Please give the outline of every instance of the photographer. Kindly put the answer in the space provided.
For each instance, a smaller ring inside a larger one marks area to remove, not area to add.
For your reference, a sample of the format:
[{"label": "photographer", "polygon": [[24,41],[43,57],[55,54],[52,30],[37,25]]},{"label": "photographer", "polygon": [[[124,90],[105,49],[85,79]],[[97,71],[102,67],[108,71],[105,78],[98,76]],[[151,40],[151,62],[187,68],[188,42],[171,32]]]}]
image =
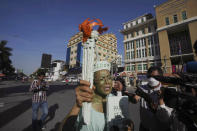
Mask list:
[{"label": "photographer", "polygon": [[[136,103],[140,101],[140,118],[141,120],[140,127],[139,131],[170,131],[170,117],[172,109],[166,106],[162,98],[161,91],[161,86],[162,86],[160,82],[153,78],[151,77],[154,76],[158,76],[158,75],[162,76],[163,74],[161,68],[157,67],[151,67],[148,69],[147,76],[149,80],[148,85],[139,87],[138,88],[136,91],[136,95],[135,95],[131,97],[130,95],[129,99],[132,103]],[[147,99],[147,93],[149,97]]]},{"label": "photographer", "polygon": [[[46,128],[44,124],[44,122],[47,117],[48,113],[48,109],[47,98],[46,91],[47,91],[49,86],[48,85],[44,80],[45,74],[44,72],[39,72],[38,75],[38,79],[34,80],[31,85],[29,91],[32,92],[33,92],[32,101],[32,125],[33,131],[39,131],[40,129],[44,129]],[[41,107],[43,112],[42,116],[41,116],[40,120],[37,120],[39,107]]]},{"label": "photographer", "polygon": [[122,95],[126,95],[124,93],[126,90],[125,80],[122,78],[118,76],[118,77],[114,79],[114,86],[113,86],[111,94],[113,94],[115,96],[119,95],[118,94],[119,91],[120,93],[121,91]]},{"label": "photographer", "polygon": [[[186,87],[182,86],[187,89],[179,93],[185,93],[189,94],[184,96],[186,97],[179,96],[178,95],[179,99],[177,103],[182,103],[180,104],[173,105],[175,109],[172,114],[172,129],[176,131],[190,131],[197,130],[197,114],[196,109],[193,109],[197,106],[195,106],[196,102],[188,98],[193,98],[194,100],[197,95],[197,91],[196,88]],[[180,75],[180,76],[174,78],[178,78],[182,79],[183,82],[186,86],[187,84],[188,83],[192,84],[191,85],[196,83],[196,82],[193,78],[189,78],[197,74],[197,62],[195,61],[191,61],[186,64],[186,67],[187,71],[186,75],[181,74]],[[195,51],[196,56],[197,54],[197,40],[196,40],[193,47]],[[193,112],[193,114],[191,114],[187,111]],[[171,94],[167,96],[166,97],[172,96]],[[187,76],[187,73],[191,75]],[[177,96],[175,96],[171,98],[175,98]],[[194,107],[191,106],[195,105],[194,106]],[[191,81],[186,81],[189,80]],[[179,94],[178,92],[177,94]],[[177,97],[176,99],[178,99]],[[187,83],[184,83],[185,82]],[[187,97],[188,96],[190,97]]]},{"label": "photographer", "polygon": [[[197,59],[196,61],[192,61],[187,63],[186,65],[187,73],[192,73],[197,74]],[[195,55],[197,56],[197,40],[196,40],[193,47],[195,51]],[[193,95],[193,96],[197,96],[197,91],[196,90],[192,88],[191,91]]]}]

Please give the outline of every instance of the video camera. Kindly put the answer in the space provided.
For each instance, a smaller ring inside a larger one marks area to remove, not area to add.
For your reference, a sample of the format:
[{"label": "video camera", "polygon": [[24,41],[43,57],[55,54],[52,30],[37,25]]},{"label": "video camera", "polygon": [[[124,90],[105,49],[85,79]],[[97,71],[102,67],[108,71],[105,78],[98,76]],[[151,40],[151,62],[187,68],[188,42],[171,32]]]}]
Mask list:
[{"label": "video camera", "polygon": [[182,73],[178,73],[179,77],[172,77],[158,76],[154,76],[154,78],[161,82],[167,83],[180,86],[181,91],[176,91],[176,89],[172,88],[162,88],[162,92],[164,101],[167,106],[173,108],[175,112],[178,117],[178,119],[184,123],[188,129],[189,130],[197,130],[197,96],[192,95],[191,91],[192,91],[193,88],[197,93],[197,74],[193,74],[185,73],[187,74]]},{"label": "video camera", "polygon": [[181,85],[179,86],[183,89],[184,88],[190,88],[190,89],[192,88],[196,90],[197,90],[197,74],[185,73],[179,73],[179,75],[178,73],[179,77],[172,77],[158,76],[154,76],[154,78],[161,82],[168,83],[176,85]]},{"label": "video camera", "polygon": [[[151,95],[143,91],[141,82],[138,82],[136,86],[137,88],[135,92],[136,93],[124,93],[124,95],[127,95],[129,99],[129,101],[133,103],[137,103],[137,102],[134,98],[135,95],[137,95],[143,98],[144,98],[144,99],[147,103],[147,105],[152,112],[155,113],[156,113],[158,105],[159,105],[159,99],[162,97],[159,91],[152,92],[154,93]],[[148,86],[150,85],[145,85]]]}]

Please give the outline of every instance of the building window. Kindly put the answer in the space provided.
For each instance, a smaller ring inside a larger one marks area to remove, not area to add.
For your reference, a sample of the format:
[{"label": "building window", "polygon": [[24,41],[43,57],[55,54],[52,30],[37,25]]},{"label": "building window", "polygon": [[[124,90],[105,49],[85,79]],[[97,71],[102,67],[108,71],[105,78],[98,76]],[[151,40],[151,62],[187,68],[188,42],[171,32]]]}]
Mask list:
[{"label": "building window", "polygon": [[148,26],[148,33],[151,33],[151,28],[152,27]]},{"label": "building window", "polygon": [[127,71],[131,70],[130,69],[130,66],[127,66]]},{"label": "building window", "polygon": [[182,14],[182,18],[183,20],[187,19],[187,16],[186,11],[183,11]]},{"label": "building window", "polygon": [[151,36],[149,36],[148,39],[148,44],[150,47],[151,43]]},{"label": "building window", "polygon": [[139,46],[139,40],[136,40],[136,48],[140,47]]},{"label": "building window", "polygon": [[126,59],[129,60],[129,52],[127,52],[126,55]]},{"label": "building window", "polygon": [[142,65],[140,63],[138,66],[138,71],[141,71],[142,69]]},{"label": "building window", "polygon": [[141,58],[141,50],[139,50],[139,58]]},{"label": "building window", "polygon": [[130,54],[131,58],[132,60],[133,58],[133,56],[132,52],[134,51],[131,51],[131,56]]},{"label": "building window", "polygon": [[142,57],[145,57],[144,53],[144,49],[142,49]]},{"label": "building window", "polygon": [[139,48],[140,48],[142,43],[142,39],[140,39],[139,42]]},{"label": "building window", "polygon": [[139,34],[139,32],[137,30],[136,33],[137,37]]},{"label": "building window", "polygon": [[147,70],[147,64],[143,64],[143,70]]},{"label": "building window", "polygon": [[139,50],[137,50],[137,59],[139,56]]},{"label": "building window", "polygon": [[135,71],[135,65],[132,65],[132,69],[130,70]]},{"label": "building window", "polygon": [[150,47],[149,50],[149,56],[152,56],[152,52]]},{"label": "building window", "polygon": [[166,25],[169,25],[169,17],[166,17],[165,19]]},{"label": "building window", "polygon": [[125,29],[129,28],[127,27],[129,26],[125,25]]},{"label": "building window", "polygon": [[145,29],[142,29],[142,34],[145,34]]},{"label": "building window", "polygon": [[[178,36],[177,34],[169,34],[168,39],[169,37],[170,50],[171,56],[174,55],[179,55],[180,53],[184,54],[191,53],[192,51],[192,47],[190,43],[190,39],[189,35],[190,37],[189,31],[184,30],[184,31],[179,32]],[[181,52],[178,50],[180,50],[179,46],[181,46]]]},{"label": "building window", "polygon": [[131,59],[134,59],[135,57],[135,52],[133,51],[131,51]]},{"label": "building window", "polygon": [[131,45],[131,49],[134,49],[134,42],[132,40]]},{"label": "building window", "polygon": [[145,39],[143,39],[145,38],[141,39],[141,43],[143,44],[141,44],[143,48],[145,45]]},{"label": "building window", "polygon": [[142,17],[141,21],[144,22],[144,19]]},{"label": "building window", "polygon": [[133,51],[133,55],[132,53],[133,56],[133,59],[135,59],[135,51]]},{"label": "building window", "polygon": [[138,23],[138,19],[136,22],[136,26]]},{"label": "building window", "polygon": [[154,66],[154,63],[150,63],[150,67]]},{"label": "building window", "polygon": [[131,33],[131,37],[134,37],[133,32]]},{"label": "building window", "polygon": [[158,48],[159,47],[155,46],[155,55],[158,56]]},{"label": "building window", "polygon": [[154,48],[152,48],[152,56],[154,56]]},{"label": "building window", "polygon": [[130,44],[132,43],[128,42],[128,51],[130,48]]},{"label": "building window", "polygon": [[177,15],[174,15],[173,17],[174,23],[178,22],[178,20]]}]

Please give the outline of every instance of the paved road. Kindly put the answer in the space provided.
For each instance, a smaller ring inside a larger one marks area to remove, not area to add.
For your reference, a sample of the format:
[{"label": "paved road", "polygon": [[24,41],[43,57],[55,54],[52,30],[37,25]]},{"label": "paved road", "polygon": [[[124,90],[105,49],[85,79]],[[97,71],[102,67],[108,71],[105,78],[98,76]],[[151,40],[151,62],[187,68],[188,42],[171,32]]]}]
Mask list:
[{"label": "paved road", "polygon": [[[28,92],[29,87],[30,83],[12,82],[1,82],[0,85],[0,130],[3,131],[31,131],[31,116],[32,112],[31,105],[31,96],[32,94]],[[55,82],[57,83],[52,83],[50,87],[50,91],[48,93],[48,99],[49,115],[46,121],[47,125],[47,127],[46,131],[56,131],[58,128],[60,123],[65,116],[69,111],[73,105],[75,101],[75,94],[74,90],[75,86],[65,86],[64,83],[59,83]],[[139,121],[139,105],[135,105],[131,104],[129,106],[130,113],[130,117],[134,122],[136,131],[138,131]],[[41,112],[38,113],[41,114]]]}]

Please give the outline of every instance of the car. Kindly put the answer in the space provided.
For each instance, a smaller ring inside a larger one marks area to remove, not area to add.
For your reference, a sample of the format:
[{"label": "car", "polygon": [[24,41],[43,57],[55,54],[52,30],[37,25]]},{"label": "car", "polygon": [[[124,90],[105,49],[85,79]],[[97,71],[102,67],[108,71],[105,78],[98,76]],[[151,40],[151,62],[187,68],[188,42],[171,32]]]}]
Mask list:
[{"label": "car", "polygon": [[76,83],[78,82],[78,79],[76,78],[71,78],[71,82]]},{"label": "car", "polygon": [[49,82],[53,81],[52,80],[52,78],[48,77],[47,77],[43,79],[46,81]]},{"label": "car", "polygon": [[76,77],[68,77],[61,82],[64,82],[67,84],[65,85],[74,84],[75,84],[79,82],[79,79]]}]

